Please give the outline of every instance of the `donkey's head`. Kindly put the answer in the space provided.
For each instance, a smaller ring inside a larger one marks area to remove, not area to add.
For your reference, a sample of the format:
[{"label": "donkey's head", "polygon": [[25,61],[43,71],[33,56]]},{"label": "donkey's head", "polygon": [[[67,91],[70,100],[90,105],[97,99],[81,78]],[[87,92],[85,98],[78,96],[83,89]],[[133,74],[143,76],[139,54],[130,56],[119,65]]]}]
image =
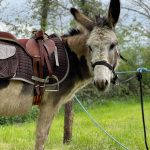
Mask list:
[{"label": "donkey's head", "polygon": [[71,9],[71,13],[72,13],[76,21],[78,22],[82,29],[81,31],[88,36],[87,37],[86,43],[87,49],[88,62],[89,68],[93,71],[94,79],[94,83],[98,89],[103,91],[104,90],[108,88],[112,80],[113,82],[115,75],[114,69],[118,66],[117,65],[119,59],[118,44],[116,35],[114,31],[115,31],[115,27],[119,17],[120,11],[120,1],[118,0],[111,0],[108,12],[108,15],[105,17],[97,17],[94,21],[90,19],[78,11],[77,9],[73,8]]}]

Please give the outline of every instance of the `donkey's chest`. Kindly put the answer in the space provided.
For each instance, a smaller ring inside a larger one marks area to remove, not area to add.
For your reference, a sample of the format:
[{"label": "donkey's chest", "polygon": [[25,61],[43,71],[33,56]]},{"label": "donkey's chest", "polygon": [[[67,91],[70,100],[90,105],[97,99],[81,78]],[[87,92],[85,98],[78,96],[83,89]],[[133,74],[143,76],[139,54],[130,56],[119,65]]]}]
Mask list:
[{"label": "donkey's chest", "polygon": [[65,91],[67,91],[63,93],[61,97],[62,104],[63,103],[65,103],[73,99],[74,95],[78,92],[88,84],[91,82],[91,78],[88,78],[88,79],[80,81],[76,81],[74,85],[72,87],[68,88],[66,86]]}]

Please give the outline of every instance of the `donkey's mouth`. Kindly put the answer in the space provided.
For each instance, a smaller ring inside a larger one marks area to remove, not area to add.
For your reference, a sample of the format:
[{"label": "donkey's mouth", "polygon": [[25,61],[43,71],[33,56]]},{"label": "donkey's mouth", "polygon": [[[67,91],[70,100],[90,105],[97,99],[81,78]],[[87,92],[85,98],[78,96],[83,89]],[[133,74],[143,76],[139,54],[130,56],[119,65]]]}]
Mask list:
[{"label": "donkey's mouth", "polygon": [[102,80],[100,81],[94,81],[94,84],[99,91],[103,91],[107,90],[109,86],[109,82],[106,80]]}]

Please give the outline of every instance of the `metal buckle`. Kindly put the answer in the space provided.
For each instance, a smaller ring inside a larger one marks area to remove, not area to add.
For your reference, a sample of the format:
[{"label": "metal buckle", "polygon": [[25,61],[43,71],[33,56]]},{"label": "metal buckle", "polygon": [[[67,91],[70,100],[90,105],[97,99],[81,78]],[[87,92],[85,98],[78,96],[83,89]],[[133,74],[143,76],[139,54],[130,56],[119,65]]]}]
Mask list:
[{"label": "metal buckle", "polygon": [[43,84],[48,83],[48,81],[44,81],[47,79],[43,79],[35,76],[32,76],[32,80],[42,83],[45,83]]},{"label": "metal buckle", "polygon": [[[50,77],[51,76],[47,76],[45,80],[44,87],[46,92],[58,92],[59,90],[59,81],[57,77],[58,76],[53,75]],[[56,88],[52,85],[50,84],[46,84],[49,82],[49,79],[55,79],[55,80],[57,84],[56,86],[58,87],[55,89]],[[54,89],[49,89],[51,86],[51,88],[54,87]],[[46,88],[47,88],[47,89],[46,90]]]}]

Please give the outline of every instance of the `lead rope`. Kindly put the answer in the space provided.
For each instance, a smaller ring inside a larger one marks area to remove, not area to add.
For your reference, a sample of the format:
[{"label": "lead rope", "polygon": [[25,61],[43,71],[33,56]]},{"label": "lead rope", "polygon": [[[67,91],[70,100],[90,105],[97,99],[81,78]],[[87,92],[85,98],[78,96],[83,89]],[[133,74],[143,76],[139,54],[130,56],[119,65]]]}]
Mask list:
[{"label": "lead rope", "polygon": [[115,142],[125,150],[130,150],[128,148],[121,143],[115,138],[111,135],[97,122],[87,110],[82,104],[79,99],[78,99],[76,95],[74,97],[75,99],[79,104],[90,119],[94,125],[102,131],[111,139]]},{"label": "lead rope", "polygon": [[142,73],[139,71],[137,74],[137,79],[139,82],[140,88],[140,92],[141,106],[142,119],[143,125],[144,134],[144,138],[146,150],[149,150],[147,142],[147,137],[146,126],[145,121],[144,108],[143,94],[142,81]]}]

